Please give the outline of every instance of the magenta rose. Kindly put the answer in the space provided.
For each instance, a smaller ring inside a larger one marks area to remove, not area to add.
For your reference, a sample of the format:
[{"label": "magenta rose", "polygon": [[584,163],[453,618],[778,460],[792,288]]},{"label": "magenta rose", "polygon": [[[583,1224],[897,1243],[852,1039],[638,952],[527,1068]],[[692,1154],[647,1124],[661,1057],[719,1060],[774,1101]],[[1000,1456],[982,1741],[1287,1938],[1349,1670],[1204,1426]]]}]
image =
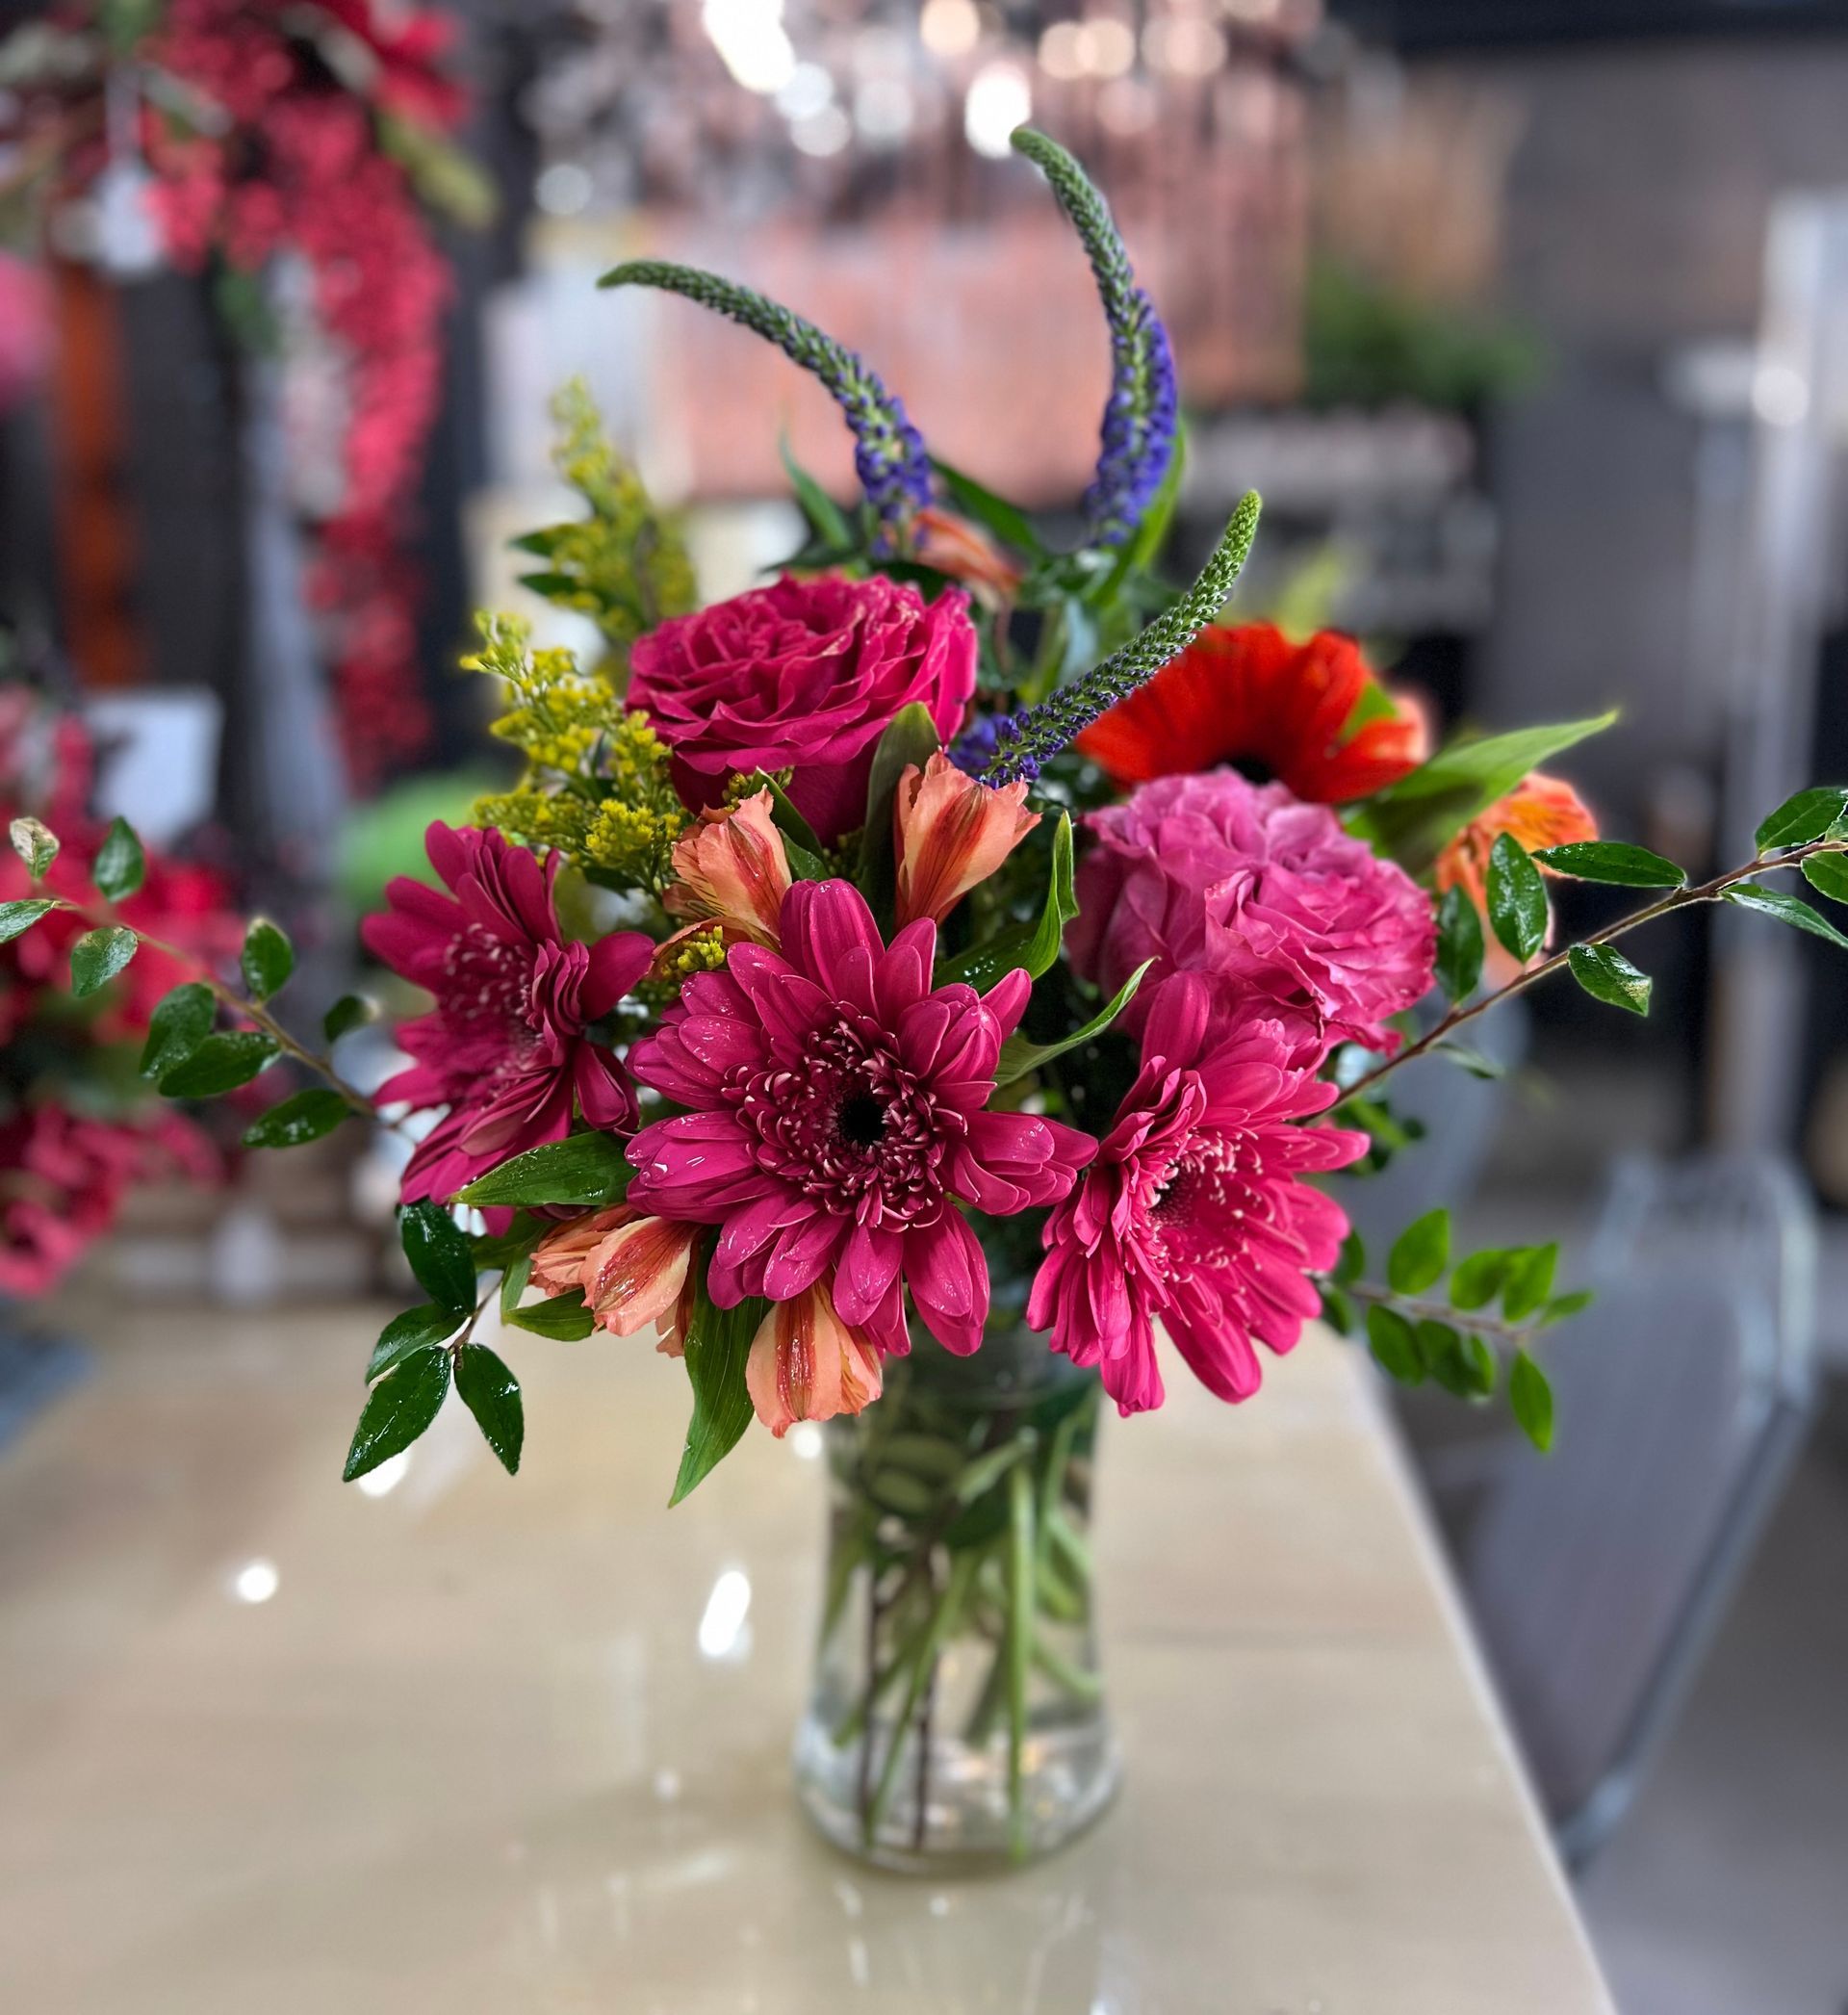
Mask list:
[{"label": "magenta rose", "polygon": [[879,576],[864,580],[788,577],[690,615],[667,620],[633,645],[629,702],[645,711],[673,753],[676,785],[692,810],[717,804],[732,773],[794,769],[788,794],[825,842],[861,824],[874,745],[902,708],[921,701],[945,740],[958,731],[976,681],[977,639],[963,593],[947,589],[927,606],[914,588]]},{"label": "magenta rose", "polygon": [[1418,1000],[1432,984],[1436,931],[1430,900],[1403,871],[1345,833],[1331,810],[1300,802],[1281,784],[1254,787],[1231,769],[1158,778],[1084,820],[1095,840],[1077,875],[1080,913],[1067,933],[1074,968],[1112,993],[1147,958],[1158,962],[1123,1020],[1134,1029],[1145,1019],[1156,984],[1172,971],[1196,972],[1245,997],[1269,1000],[1317,1061],[1335,1041],[1354,1040],[1376,1049],[1395,1046],[1386,1020]]}]

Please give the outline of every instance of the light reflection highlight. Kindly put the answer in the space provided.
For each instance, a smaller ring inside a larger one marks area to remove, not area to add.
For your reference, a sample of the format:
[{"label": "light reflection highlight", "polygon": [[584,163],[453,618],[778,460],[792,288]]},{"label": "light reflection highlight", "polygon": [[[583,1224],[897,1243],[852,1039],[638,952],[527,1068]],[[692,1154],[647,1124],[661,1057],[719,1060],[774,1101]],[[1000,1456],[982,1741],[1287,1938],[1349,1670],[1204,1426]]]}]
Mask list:
[{"label": "light reflection highlight", "polygon": [[270,1601],[277,1592],[279,1586],[279,1572],[273,1562],[259,1557],[246,1563],[231,1577],[230,1591],[235,1600],[250,1605],[258,1605]]},{"label": "light reflection highlight", "polygon": [[720,1574],[710,1592],[698,1630],[699,1651],[709,1660],[721,1660],[741,1655],[748,1647],[745,1627],[752,1597],[750,1578],[739,1568],[728,1568]]},{"label": "light reflection highlight", "polygon": [[412,1451],[404,1450],[390,1457],[357,1480],[357,1487],[363,1495],[373,1499],[385,1497],[399,1485],[408,1473],[412,1462]]}]

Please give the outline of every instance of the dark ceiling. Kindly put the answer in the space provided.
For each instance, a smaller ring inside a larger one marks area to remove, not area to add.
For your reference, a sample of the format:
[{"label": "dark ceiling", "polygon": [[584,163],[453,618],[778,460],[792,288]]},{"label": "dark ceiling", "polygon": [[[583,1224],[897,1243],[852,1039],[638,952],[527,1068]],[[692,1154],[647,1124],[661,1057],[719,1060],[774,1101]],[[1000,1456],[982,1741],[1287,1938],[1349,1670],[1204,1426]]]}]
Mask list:
[{"label": "dark ceiling", "polygon": [[1372,39],[1409,49],[1626,39],[1670,36],[1767,35],[1808,31],[1848,34],[1848,0],[1329,0],[1329,12]]}]

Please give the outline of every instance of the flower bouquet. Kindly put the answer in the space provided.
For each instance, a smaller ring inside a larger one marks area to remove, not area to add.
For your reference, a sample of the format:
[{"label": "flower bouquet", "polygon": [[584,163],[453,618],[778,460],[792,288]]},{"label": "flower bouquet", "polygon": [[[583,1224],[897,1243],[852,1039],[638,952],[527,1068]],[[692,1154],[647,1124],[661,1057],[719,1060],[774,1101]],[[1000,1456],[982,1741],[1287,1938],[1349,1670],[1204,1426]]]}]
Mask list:
[{"label": "flower bouquet", "polygon": [[[597,618],[606,648],[591,668],[492,617],[474,663],[509,696],[497,731],[527,767],[466,830],[429,830],[434,885],[400,879],[364,942],[433,1004],[397,1031],[405,1064],[369,1098],[342,1071],[342,1043],[372,1009],[343,999],[315,1049],[277,1018],[292,953],[273,923],[251,925],[238,983],[206,969],[154,1012],[141,1067],[169,1097],[208,1098],[291,1058],[321,1078],[268,1111],[245,1138],[279,1148],[373,1114],[408,1136],[401,1239],[425,1299],[383,1330],[345,1473],[354,1479],[411,1445],[455,1390],[510,1472],[523,1455],[521,1386],[488,1335],[547,1338],[655,1336],[691,1401],[671,1497],[685,1498],[751,1428],[826,1435],[834,1485],[820,1654],[796,1762],[808,1809],[833,1839],[891,1865],[1045,1849],[1101,1809],[1116,1776],[1094,1647],[1089,1537],[1099,1412],[1158,1407],[1168,1351],[1222,1400],[1244,1402],[1316,1313],[1365,1337],[1391,1377],[1510,1407],[1543,1447],[1552,1410],[1536,1339],[1581,1300],[1554,1290],[1552,1244],[1454,1254],[1444,1211],[1408,1226],[1375,1273],[1348,1227],[1338,1189],[1404,1142],[1390,1079],[1418,1055],[1479,1065],[1458,1034],[1493,1005],[1560,973],[1619,1011],[1646,1013],[1651,983],[1616,941],[1665,911],[1722,898],[1846,944],[1835,924],[1763,877],[1794,868],[1826,896],[1848,900],[1848,790],[1807,790],[1766,820],[1754,860],[1700,885],[1646,848],[1601,840],[1570,788],[1535,771],[1608,717],[1430,747],[1419,710],[1380,686],[1349,639],[1218,624],[1259,521],[1247,495],[1197,580],[1177,592],[1157,566],[1182,464],[1170,354],[1098,195],[1061,148],[1024,129],[1014,144],[1045,172],[1096,271],[1114,359],[1101,452],[1076,550],[1054,550],[1027,513],[927,454],[903,407],[862,361],[783,308],[707,274],[652,262],[619,267],[605,283],[663,288],[733,318],[822,379],[853,428],[862,501],[846,510],[795,470],[810,537],[768,585],[700,609],[680,541],[573,397],[561,462],[587,511],[526,538],[537,591]],[[1579,943],[1549,951],[1552,887],[1570,877],[1642,890],[1641,906]],[[134,955],[132,921],[94,911],[72,960]],[[0,911],[11,935],[84,904],[49,889]]]}]

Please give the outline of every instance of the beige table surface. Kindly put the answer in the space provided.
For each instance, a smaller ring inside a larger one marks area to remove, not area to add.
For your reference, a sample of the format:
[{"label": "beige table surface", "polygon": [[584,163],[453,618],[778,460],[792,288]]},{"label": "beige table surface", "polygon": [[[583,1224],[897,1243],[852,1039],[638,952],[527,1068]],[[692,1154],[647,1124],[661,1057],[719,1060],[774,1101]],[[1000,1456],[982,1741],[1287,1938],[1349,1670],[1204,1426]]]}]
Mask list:
[{"label": "beige table surface", "polygon": [[[1176,1372],[1162,1414],[1107,1427],[1098,1534],[1110,1687],[1127,1754],[1127,1789],[1097,1830],[1035,1870],[980,1884],[909,1880],[862,1871],[808,1835],[787,1790],[785,1757],[815,1615],[823,1465],[756,1434],[680,1511],[662,1509],[686,1411],[680,1371],[640,1344],[512,1342],[528,1396],[526,1473],[509,1482],[454,1401],[389,1493],[370,1497],[337,1481],[376,1316],[348,1307],[279,1314],[89,1313],[98,1369],[0,1456],[0,2009],[82,2015],[827,2015],[835,2010],[1101,2015],[1608,2015],[1609,2002],[1484,1689],[1361,1359],[1322,1336],[1273,1370],[1257,1404],[1224,1410]],[[739,1567],[752,1581],[747,1628],[728,1658],[702,1656],[698,1626],[716,1578]]]}]

